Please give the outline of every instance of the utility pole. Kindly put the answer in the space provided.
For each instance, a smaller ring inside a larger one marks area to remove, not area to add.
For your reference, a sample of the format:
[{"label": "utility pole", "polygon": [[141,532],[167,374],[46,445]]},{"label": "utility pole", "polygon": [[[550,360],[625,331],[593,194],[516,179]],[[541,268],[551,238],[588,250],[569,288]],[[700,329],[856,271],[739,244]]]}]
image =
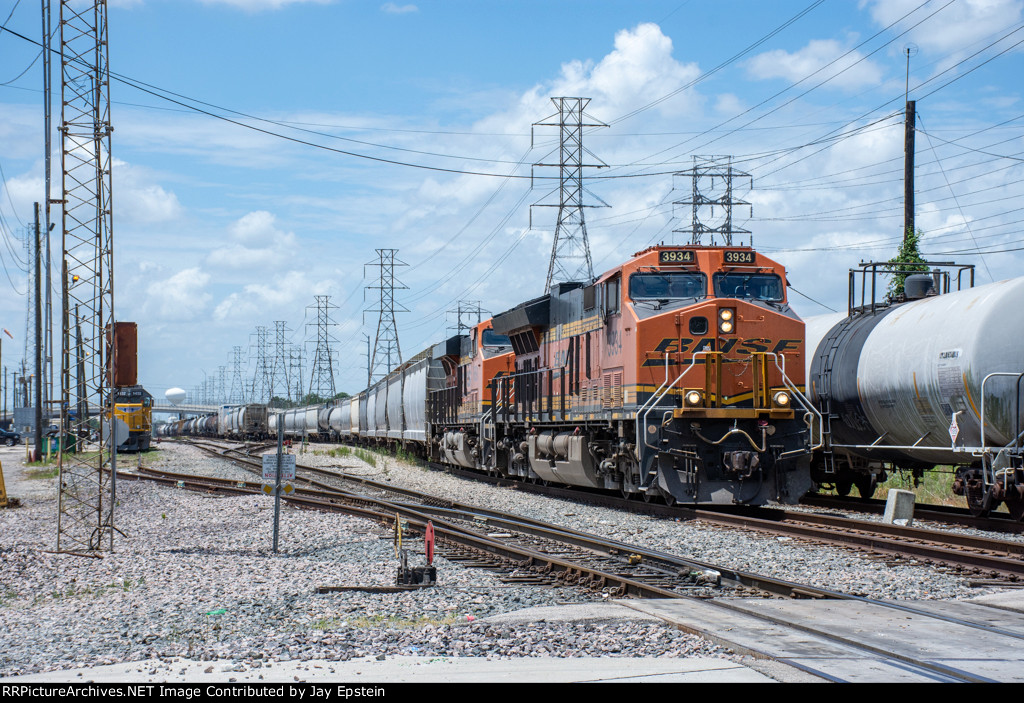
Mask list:
[{"label": "utility pole", "polygon": [[905,172],[904,176],[905,184],[904,243],[915,231],[914,175],[915,165],[915,139],[916,101],[906,100],[905,138]]},{"label": "utility pole", "polygon": [[363,334],[364,339],[367,347],[366,357],[367,361],[367,389],[372,385],[372,368],[371,364],[372,360],[372,349],[369,335]]},{"label": "utility pole", "polygon": [[34,256],[35,276],[35,394],[34,402],[35,406],[34,419],[35,426],[34,447],[34,461],[42,461],[42,416],[43,388],[45,384],[43,357],[42,315],[41,300],[41,252],[40,221],[40,206],[38,202],[34,204],[35,258]]},{"label": "utility pole", "polygon": [[[534,206],[559,208],[545,290],[550,290],[557,282],[582,281],[590,282],[594,278],[592,262],[584,217],[584,208],[596,206],[584,204],[583,168],[602,168],[608,166],[583,147],[583,127],[606,127],[609,126],[585,114],[584,110],[590,102],[589,98],[558,97],[550,99],[559,112],[532,126],[559,127],[558,162],[538,163],[534,167],[555,167],[559,169],[559,204],[534,203]],[[598,163],[585,163],[584,151]],[[533,132],[531,128],[531,146],[533,146]],[[609,206],[601,200],[602,206]]]},{"label": "utility pole", "polygon": [[52,200],[51,183],[52,118],[52,95],[51,52],[52,18],[50,0],[42,0],[43,91],[44,95],[44,196],[45,276],[45,296],[44,359],[46,384],[44,388],[44,404],[47,408],[54,396],[53,389],[53,317],[51,272],[52,268],[51,255],[51,233],[54,225],[51,221],[50,205],[57,201]]},{"label": "utility pole", "polygon": [[905,113],[905,168],[904,172],[905,198],[903,243],[906,244],[911,236],[916,232],[915,225],[914,179],[915,163],[916,101],[909,100],[909,70],[910,58],[917,53],[917,45],[910,44],[903,49],[907,57],[907,65],[905,93],[906,108]]},{"label": "utility pole", "polygon": [[379,307],[365,311],[379,313],[377,331],[368,369],[369,382],[372,386],[372,378],[378,374],[382,377],[401,364],[401,358],[395,312],[409,312],[403,307],[395,305],[394,290],[407,288],[395,280],[394,267],[408,265],[395,258],[396,249],[377,249],[379,263],[369,263],[365,266],[378,266],[380,270],[379,284],[375,286],[367,286],[367,289],[380,289]]}]

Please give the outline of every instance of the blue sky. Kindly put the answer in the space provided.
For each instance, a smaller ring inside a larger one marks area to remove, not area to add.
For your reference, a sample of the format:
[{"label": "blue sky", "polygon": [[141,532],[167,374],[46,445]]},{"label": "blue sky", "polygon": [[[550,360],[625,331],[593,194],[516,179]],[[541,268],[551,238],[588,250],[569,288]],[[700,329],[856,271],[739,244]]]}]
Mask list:
[{"label": "blue sky", "polygon": [[[554,223],[552,208],[529,209],[548,192],[523,178],[552,148],[551,132],[541,132],[531,151],[530,126],[553,113],[550,96],[590,97],[589,114],[611,126],[587,133],[586,146],[610,167],[589,173],[588,189],[612,207],[586,211],[595,269],[603,271],[652,243],[677,241],[671,172],[690,167],[694,155],[728,155],[753,177],[753,218],[739,217],[758,249],[786,265],[795,289],[832,309],[845,306],[847,269],[862,259],[890,259],[902,229],[903,110],[907,44],[917,48],[910,65],[910,98],[918,100],[917,219],[929,257],[977,264],[980,283],[1020,275],[1024,109],[1020,97],[1024,0],[968,0],[637,2],[357,2],[334,0],[112,0],[109,12],[110,70],[185,104],[266,132],[218,119],[115,80],[112,86],[116,315],[139,323],[141,381],[158,395],[173,385],[190,390],[225,367],[230,386],[232,347],[242,346],[251,384],[256,326],[287,320],[290,342],[306,347],[305,387],[315,335],[314,295],[332,295],[337,389],[355,392],[365,386],[365,333],[374,334],[372,268],[376,248],[397,248],[402,262],[398,334],[405,357],[444,337],[460,298],[496,313],[543,292]],[[4,365],[24,338],[24,273],[19,271],[21,227],[42,195],[42,81],[38,47],[7,32],[0,33],[0,229],[3,237],[0,318],[17,339],[4,345]],[[8,29],[39,40],[39,2],[4,0],[0,20]],[[823,306],[791,293],[791,303],[805,317],[827,311]],[[416,168],[347,155],[331,149],[437,169]]]}]

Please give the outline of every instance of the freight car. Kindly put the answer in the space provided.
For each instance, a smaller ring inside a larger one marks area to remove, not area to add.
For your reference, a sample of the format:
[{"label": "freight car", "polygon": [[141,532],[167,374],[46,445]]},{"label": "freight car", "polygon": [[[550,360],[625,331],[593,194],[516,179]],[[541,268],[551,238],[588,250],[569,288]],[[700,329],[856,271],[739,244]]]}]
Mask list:
[{"label": "freight car", "polygon": [[[818,405],[824,424],[825,446],[814,456],[812,475],[818,484],[832,483],[842,495],[855,484],[862,495],[870,496],[888,468],[906,469],[919,477],[937,465],[956,468],[953,491],[966,497],[971,510],[981,515],[1004,503],[1016,519],[1024,518],[1024,458],[1021,410],[1024,399],[1024,347],[1018,338],[1024,326],[1024,277],[973,287],[972,267],[934,264],[934,274],[909,275],[903,299],[875,302],[876,281],[886,264],[868,263],[850,271],[850,302],[847,313],[810,318],[807,323],[809,397]],[[855,289],[860,281],[859,302]]]},{"label": "freight car", "polygon": [[[265,428],[269,436],[277,436],[277,414],[283,414],[285,436],[335,439],[370,446],[399,446],[434,461],[526,480],[619,491],[626,496],[667,502],[734,504],[795,503],[810,487],[810,451],[820,445],[820,417],[804,394],[804,324],[788,305],[784,267],[747,246],[650,247],[592,281],[557,284],[548,294],[526,302],[425,349],[364,391],[329,406],[267,411]],[[205,426],[195,420],[183,432],[202,432]]]}]

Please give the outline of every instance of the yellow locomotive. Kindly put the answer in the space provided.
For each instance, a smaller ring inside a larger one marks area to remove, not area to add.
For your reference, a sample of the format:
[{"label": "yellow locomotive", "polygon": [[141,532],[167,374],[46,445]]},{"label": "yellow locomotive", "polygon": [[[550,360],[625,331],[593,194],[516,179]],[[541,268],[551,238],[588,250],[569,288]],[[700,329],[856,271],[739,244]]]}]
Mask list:
[{"label": "yellow locomotive", "polygon": [[134,451],[141,452],[149,449],[152,437],[152,416],[153,396],[140,385],[115,388],[114,417],[126,423],[129,429],[129,438],[118,447],[119,451]]}]

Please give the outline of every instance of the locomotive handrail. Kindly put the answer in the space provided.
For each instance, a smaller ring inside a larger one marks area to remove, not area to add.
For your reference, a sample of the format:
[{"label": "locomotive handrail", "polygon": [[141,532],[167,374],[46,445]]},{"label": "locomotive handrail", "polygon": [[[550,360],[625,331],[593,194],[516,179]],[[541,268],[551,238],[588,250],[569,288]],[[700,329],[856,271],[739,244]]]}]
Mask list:
[{"label": "locomotive handrail", "polygon": [[[636,442],[638,448],[642,445],[649,448],[658,449],[648,443],[645,438],[641,440],[641,433],[646,427],[647,418],[651,410],[681,381],[684,376],[696,366],[696,355],[701,354],[708,354],[713,352],[700,350],[693,353],[688,366],[670,385],[668,381],[669,353],[665,354],[666,381],[636,410],[638,420],[635,424]],[[644,414],[641,422],[640,413]]]},{"label": "locomotive handrail", "polygon": [[817,418],[817,425],[819,429],[819,438],[817,443],[814,442],[813,426],[813,420],[808,424],[808,428],[812,445],[807,451],[798,449],[780,454],[779,459],[788,455],[811,452],[820,448],[824,445],[824,432],[823,419],[821,413],[789,378],[785,370],[785,355],[773,352],[765,352],[766,356],[772,357],[773,362],[780,373],[784,384],[790,391],[791,395],[805,409],[805,419],[809,415]]}]

